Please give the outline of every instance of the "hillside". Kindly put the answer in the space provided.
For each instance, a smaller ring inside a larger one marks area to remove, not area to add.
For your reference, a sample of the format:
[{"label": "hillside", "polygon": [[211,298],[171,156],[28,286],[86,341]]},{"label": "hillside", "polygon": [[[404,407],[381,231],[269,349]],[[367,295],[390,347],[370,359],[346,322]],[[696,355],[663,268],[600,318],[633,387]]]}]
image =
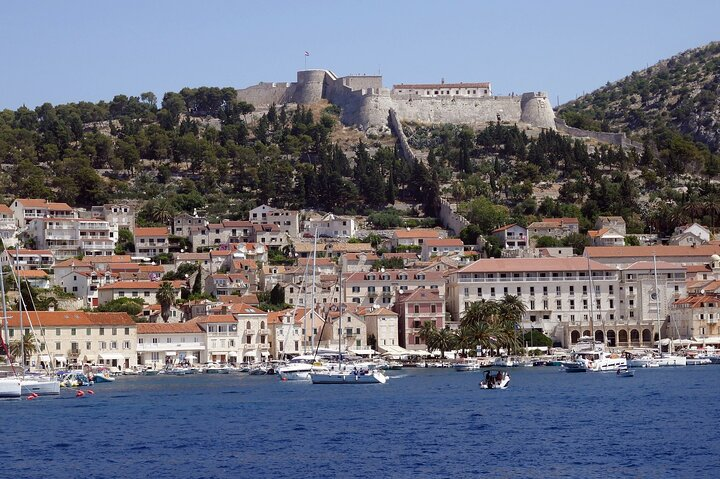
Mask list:
[{"label": "hillside", "polygon": [[720,42],[714,42],[702,47],[686,51],[607,85],[560,107],[558,114],[567,121],[569,125],[590,130],[624,132],[635,139],[648,141],[648,136],[659,143],[658,148],[662,149],[663,138],[655,138],[668,134],[662,130],[668,129],[682,135],[687,139],[700,145],[705,145],[714,155],[720,151]]}]

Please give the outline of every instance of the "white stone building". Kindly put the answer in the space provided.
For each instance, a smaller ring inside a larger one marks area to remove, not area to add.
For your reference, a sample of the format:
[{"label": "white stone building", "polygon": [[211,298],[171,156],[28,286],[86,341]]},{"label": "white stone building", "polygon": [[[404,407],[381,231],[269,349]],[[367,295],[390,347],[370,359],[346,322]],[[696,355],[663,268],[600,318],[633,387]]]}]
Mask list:
[{"label": "white stone building", "polygon": [[72,218],[42,218],[30,221],[27,226],[27,233],[35,242],[37,248],[51,250],[57,259],[63,259],[78,256],[113,256],[115,245],[118,239],[118,227],[104,220]]},{"label": "white stone building", "polygon": [[294,237],[298,237],[300,230],[299,211],[274,208],[264,204],[253,209],[249,213],[249,220],[254,223],[261,224],[272,224],[277,225],[280,231]]},{"label": "white stone building", "polygon": [[167,227],[137,227],[134,231],[135,254],[146,257],[153,257],[157,255],[169,253],[169,233]]},{"label": "white stone building", "polygon": [[186,362],[190,364],[203,363],[207,362],[206,333],[196,322],[188,322],[184,323],[137,323],[137,346],[138,364],[155,369],[159,369],[176,364]]}]

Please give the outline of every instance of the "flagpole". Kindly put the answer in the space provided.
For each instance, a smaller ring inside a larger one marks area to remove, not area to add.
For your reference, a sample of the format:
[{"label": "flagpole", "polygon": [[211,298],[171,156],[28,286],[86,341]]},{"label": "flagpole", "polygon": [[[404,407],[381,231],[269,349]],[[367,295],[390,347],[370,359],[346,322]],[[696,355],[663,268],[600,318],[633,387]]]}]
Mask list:
[{"label": "flagpole", "polygon": [[304,55],[304,70],[307,70],[307,56],[308,56],[306,52]]}]

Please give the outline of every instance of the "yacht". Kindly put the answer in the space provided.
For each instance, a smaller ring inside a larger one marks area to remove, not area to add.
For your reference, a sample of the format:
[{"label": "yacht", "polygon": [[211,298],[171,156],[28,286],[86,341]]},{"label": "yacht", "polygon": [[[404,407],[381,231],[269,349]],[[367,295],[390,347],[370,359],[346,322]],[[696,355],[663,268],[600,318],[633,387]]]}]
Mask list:
[{"label": "yacht", "polygon": [[319,372],[311,372],[310,377],[313,384],[383,384],[387,382],[387,377],[381,370],[371,370],[354,368],[351,370],[347,369],[335,371]]},{"label": "yacht", "polygon": [[278,367],[276,371],[282,381],[295,380],[310,380],[310,373],[313,372],[317,373],[330,371],[327,367],[316,359],[316,357],[311,355],[303,355],[292,359],[289,364]]},{"label": "yacht", "polygon": [[618,354],[612,353],[606,350],[605,345],[597,341],[593,341],[589,338],[581,338],[581,340],[575,345],[571,354],[572,362],[578,363],[578,367],[585,367],[587,371],[603,372],[606,371],[614,371],[627,368],[627,359]]},{"label": "yacht", "polygon": [[13,377],[7,377],[5,378],[0,378],[0,398],[18,398],[22,395],[21,387],[21,383],[19,378]]},{"label": "yacht", "polygon": [[21,387],[21,394],[24,395],[35,394],[40,396],[51,395],[60,395],[60,383],[55,377],[41,376],[31,376],[27,375],[20,379]]}]

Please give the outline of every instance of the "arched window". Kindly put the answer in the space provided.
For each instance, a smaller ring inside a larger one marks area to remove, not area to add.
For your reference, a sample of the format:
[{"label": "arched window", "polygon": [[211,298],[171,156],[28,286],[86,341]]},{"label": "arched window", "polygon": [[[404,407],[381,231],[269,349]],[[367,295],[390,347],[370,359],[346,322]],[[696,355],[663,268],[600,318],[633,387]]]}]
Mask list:
[{"label": "arched window", "polygon": [[265,325],[264,321],[261,321],[260,329],[265,329]]},{"label": "arched window", "polygon": [[628,335],[626,330],[620,330],[618,333],[618,339],[620,343],[624,344],[628,342]]},{"label": "arched window", "polygon": [[573,344],[577,343],[580,337],[580,335],[579,331],[572,331],[571,334],[571,343]]},{"label": "arched window", "polygon": [[640,340],[640,334],[638,330],[637,329],[633,329],[632,331],[631,329],[630,336],[631,342],[634,344],[639,344]]},{"label": "arched window", "polygon": [[603,331],[601,330],[596,330],[595,333],[595,340],[598,341],[603,342],[604,338]]},{"label": "arched window", "polygon": [[651,331],[648,329],[644,329],[642,333],[642,342],[645,343],[650,343],[651,341]]},{"label": "arched window", "polygon": [[616,346],[616,335],[614,330],[608,330],[607,333],[607,339],[608,345],[612,347]]},{"label": "arched window", "polygon": [[246,329],[249,330],[253,329],[252,328],[251,322],[249,321],[247,321],[246,325]]}]

